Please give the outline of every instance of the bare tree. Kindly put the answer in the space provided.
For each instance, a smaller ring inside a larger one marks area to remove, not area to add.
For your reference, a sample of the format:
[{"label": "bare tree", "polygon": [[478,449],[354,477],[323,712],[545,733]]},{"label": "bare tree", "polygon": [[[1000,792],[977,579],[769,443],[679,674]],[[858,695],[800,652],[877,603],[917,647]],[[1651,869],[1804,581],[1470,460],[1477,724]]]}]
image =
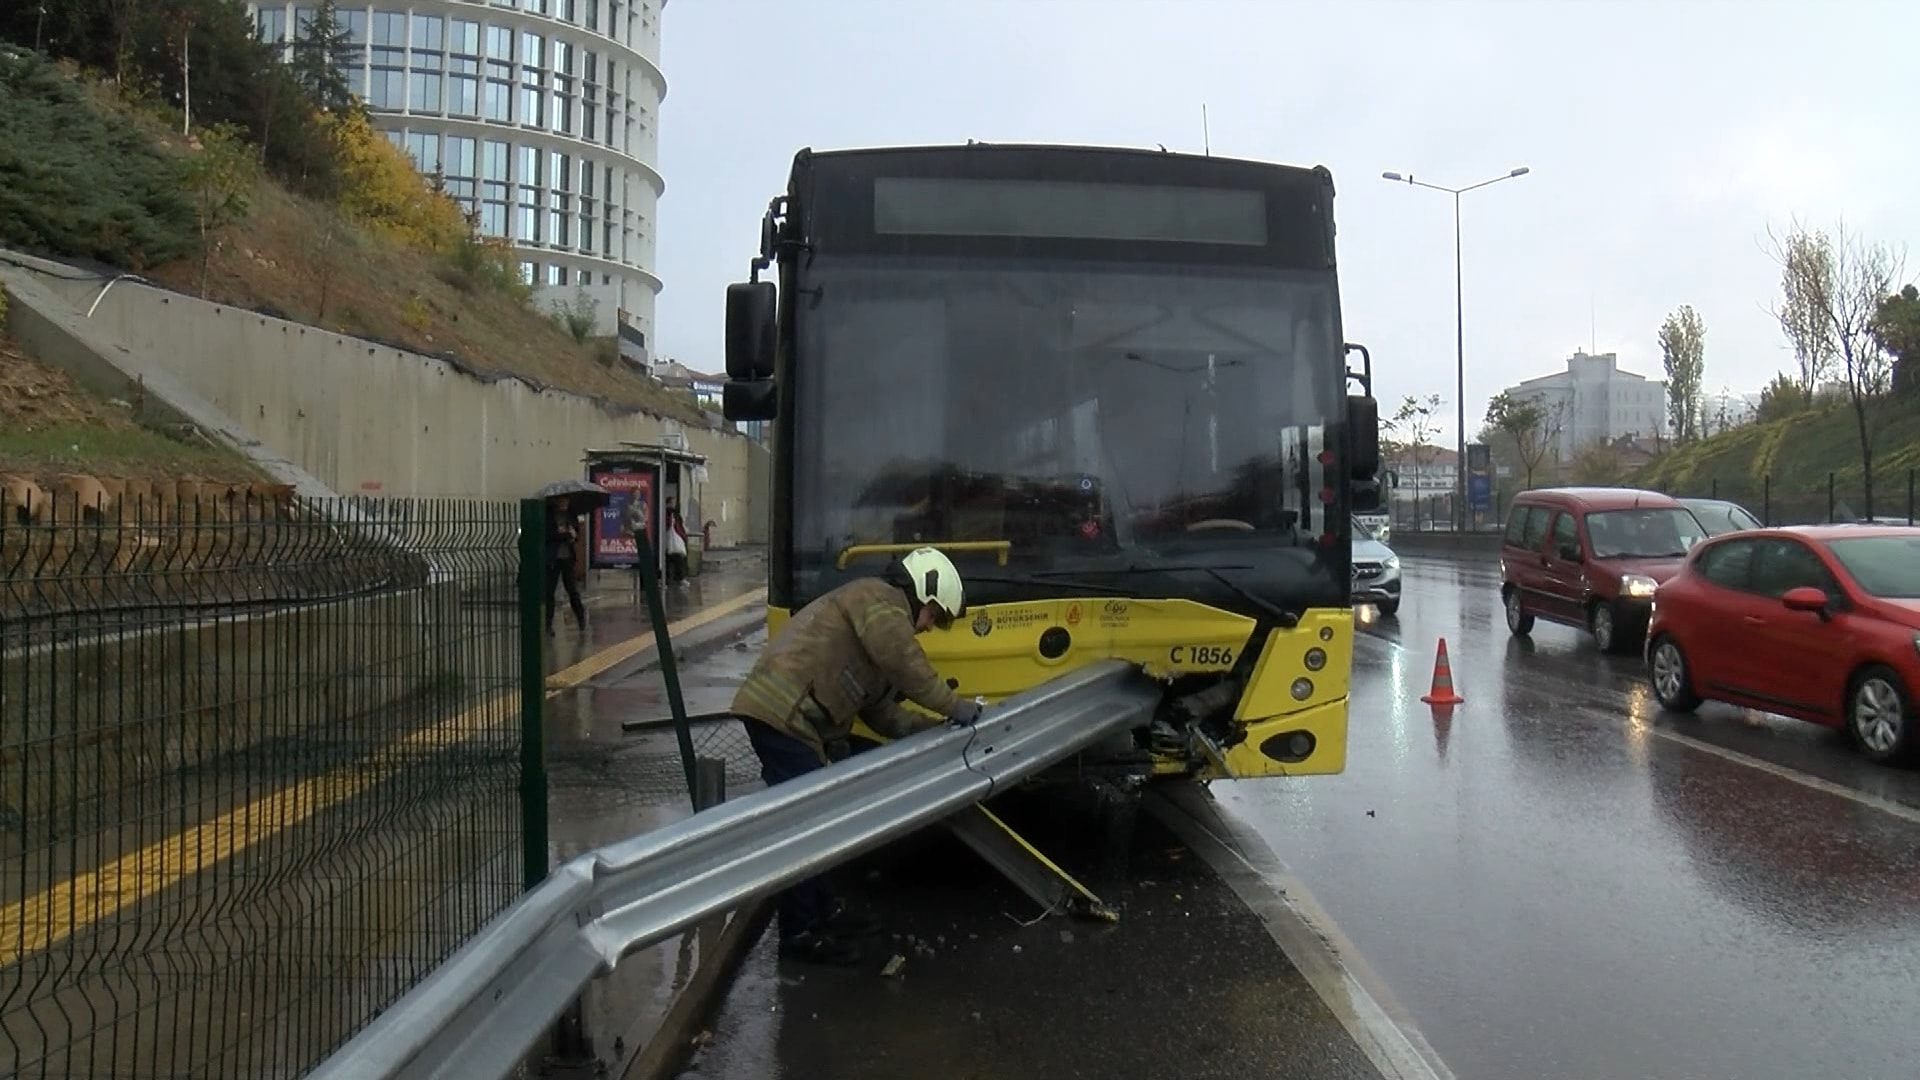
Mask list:
[{"label": "bare tree", "polygon": [[1891,383],[1891,358],[1873,332],[1882,301],[1894,291],[1894,283],[1903,273],[1904,255],[1883,244],[1868,242],[1839,223],[1830,237],[1824,230],[1808,231],[1796,221],[1784,242],[1775,241],[1772,255],[1782,268],[1782,301],[1775,314],[1799,357],[1826,356],[1830,366],[1836,358],[1854,414],[1861,458],[1865,515],[1873,515],[1873,434],[1868,405],[1872,399],[1886,395]]},{"label": "bare tree", "polygon": [[1811,403],[1819,384],[1831,376],[1836,358],[1823,309],[1825,297],[1833,292],[1831,244],[1822,232],[1807,233],[1796,218],[1784,240],[1775,236],[1771,225],[1768,230],[1771,257],[1782,267],[1782,299],[1771,310],[1794,352],[1798,366],[1798,382],[1803,397]]},{"label": "bare tree", "polygon": [[[1399,447],[1411,459],[1416,476],[1423,477],[1436,449],[1430,443],[1437,432],[1444,402],[1440,395],[1432,394],[1424,398],[1407,395],[1392,417],[1382,423]],[[1416,521],[1419,513],[1418,493],[1415,497]]]}]

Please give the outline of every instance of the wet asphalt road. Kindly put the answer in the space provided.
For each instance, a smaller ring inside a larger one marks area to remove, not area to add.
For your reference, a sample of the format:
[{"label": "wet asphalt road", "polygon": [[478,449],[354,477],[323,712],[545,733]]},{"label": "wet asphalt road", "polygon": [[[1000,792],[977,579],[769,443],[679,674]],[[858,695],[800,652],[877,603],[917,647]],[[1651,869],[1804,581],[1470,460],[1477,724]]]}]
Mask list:
[{"label": "wet asphalt road", "polygon": [[[1920,773],[1876,767],[1854,757],[1838,735],[1817,727],[1711,704],[1691,718],[1659,711],[1635,659],[1605,657],[1575,630],[1540,624],[1528,644],[1509,637],[1497,598],[1497,570],[1491,557],[1453,561],[1412,558],[1404,608],[1359,652],[1348,771],[1332,780],[1213,786],[1222,807],[1260,833],[1458,1077],[1914,1078],[1920,1067]],[[1455,683],[1467,702],[1443,723],[1423,704],[1439,635],[1447,636]]]},{"label": "wet asphalt road", "polygon": [[[1185,1080],[1232,1080],[1270,1076],[1361,1078],[1378,1076],[1334,1015],[1232,889],[1154,818],[1098,805],[1091,796],[1038,792],[996,800],[995,809],[1123,914],[1117,923],[1049,917],[942,830],[929,830],[842,869],[842,888],[861,908],[886,915],[891,933],[873,941],[866,967],[850,970],[779,963],[770,929],[749,958],[714,1024],[715,1044],[699,1053],[682,1078],[1009,1080],[1048,1078],[1179,1077]],[[878,974],[895,953],[907,959],[898,978]]]},{"label": "wet asphalt road", "polygon": [[[1252,872],[1229,857],[1198,858],[1147,812],[1129,819],[1080,799],[1029,799],[1017,822],[1125,914],[1118,925],[1093,927],[1056,918],[1022,928],[1033,906],[947,837],[931,832],[871,856],[842,874],[857,898],[895,912],[894,930],[934,944],[932,957],[911,951],[904,980],[775,964],[770,935],[744,969],[686,1077],[1375,1076],[1354,1038],[1392,1022],[1437,1056],[1433,1072],[1468,1078],[1903,1078],[1920,1075],[1920,774],[1860,762],[1836,733],[1712,704],[1692,718],[1660,713],[1633,658],[1604,657],[1574,630],[1541,624],[1527,643],[1507,635],[1491,558],[1412,557],[1400,618],[1373,625],[1358,654],[1348,771],[1339,777],[1212,785],[1210,805],[1270,851]],[[1323,938],[1378,1003],[1371,1022],[1331,996],[1278,943]],[[1464,704],[1442,721],[1420,702],[1443,634]],[[1258,916],[1246,900],[1248,872],[1298,906]],[[1100,836],[1077,855],[1065,835]]]}]

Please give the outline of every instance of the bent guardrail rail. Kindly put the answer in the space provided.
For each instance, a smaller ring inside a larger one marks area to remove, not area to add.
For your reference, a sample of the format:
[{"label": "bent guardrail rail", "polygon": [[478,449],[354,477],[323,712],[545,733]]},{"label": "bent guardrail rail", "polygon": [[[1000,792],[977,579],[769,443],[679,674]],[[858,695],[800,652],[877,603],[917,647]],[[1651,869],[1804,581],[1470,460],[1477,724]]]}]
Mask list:
[{"label": "bent guardrail rail", "polygon": [[989,797],[996,787],[1019,781],[1119,730],[1146,722],[1160,697],[1157,684],[1121,660],[1081,668],[991,707],[973,728],[945,728],[915,736],[728,802],[667,827],[578,856],[559,868],[310,1074],[310,1080],[460,1080],[506,1076],[594,977],[607,973],[623,957],[738,904],[830,867]]}]

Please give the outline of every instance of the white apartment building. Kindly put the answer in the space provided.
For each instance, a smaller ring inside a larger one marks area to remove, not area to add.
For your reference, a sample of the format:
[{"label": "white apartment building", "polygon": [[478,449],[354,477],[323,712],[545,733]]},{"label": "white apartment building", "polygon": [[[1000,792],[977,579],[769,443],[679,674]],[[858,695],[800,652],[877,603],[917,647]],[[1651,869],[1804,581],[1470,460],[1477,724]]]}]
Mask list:
[{"label": "white apartment building", "polygon": [[[622,333],[624,351],[642,361],[652,340],[656,300],[663,283],[655,272],[656,206],[665,182],[657,167],[659,110],[667,88],[659,62],[663,0],[348,0],[335,4],[339,19],[361,50],[358,64],[346,73],[350,90],[366,102],[375,122],[429,174],[441,172],[448,192],[478,216],[483,232],[510,240],[540,302],[573,301],[581,288],[598,303],[599,334]],[[311,1],[249,4],[263,40],[288,43],[316,9]]]},{"label": "white apartment building", "polygon": [[1570,460],[1579,449],[1599,441],[1618,439],[1625,436],[1666,437],[1668,432],[1666,384],[1619,368],[1616,353],[1592,354],[1577,350],[1566,362],[1566,370],[1524,381],[1505,390],[1514,399],[1535,400],[1558,412],[1560,428],[1558,447],[1561,460]]}]

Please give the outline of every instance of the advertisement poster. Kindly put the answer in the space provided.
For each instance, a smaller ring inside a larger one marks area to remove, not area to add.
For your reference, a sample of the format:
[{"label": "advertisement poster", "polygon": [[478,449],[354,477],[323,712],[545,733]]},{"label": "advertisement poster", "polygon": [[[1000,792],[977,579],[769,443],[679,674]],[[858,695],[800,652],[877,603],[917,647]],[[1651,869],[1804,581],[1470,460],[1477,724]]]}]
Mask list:
[{"label": "advertisement poster", "polygon": [[629,567],[636,564],[635,526],[651,537],[650,528],[655,515],[653,500],[654,477],[652,470],[610,468],[593,470],[588,479],[612,493],[609,502],[594,516],[592,565],[599,567]]}]

